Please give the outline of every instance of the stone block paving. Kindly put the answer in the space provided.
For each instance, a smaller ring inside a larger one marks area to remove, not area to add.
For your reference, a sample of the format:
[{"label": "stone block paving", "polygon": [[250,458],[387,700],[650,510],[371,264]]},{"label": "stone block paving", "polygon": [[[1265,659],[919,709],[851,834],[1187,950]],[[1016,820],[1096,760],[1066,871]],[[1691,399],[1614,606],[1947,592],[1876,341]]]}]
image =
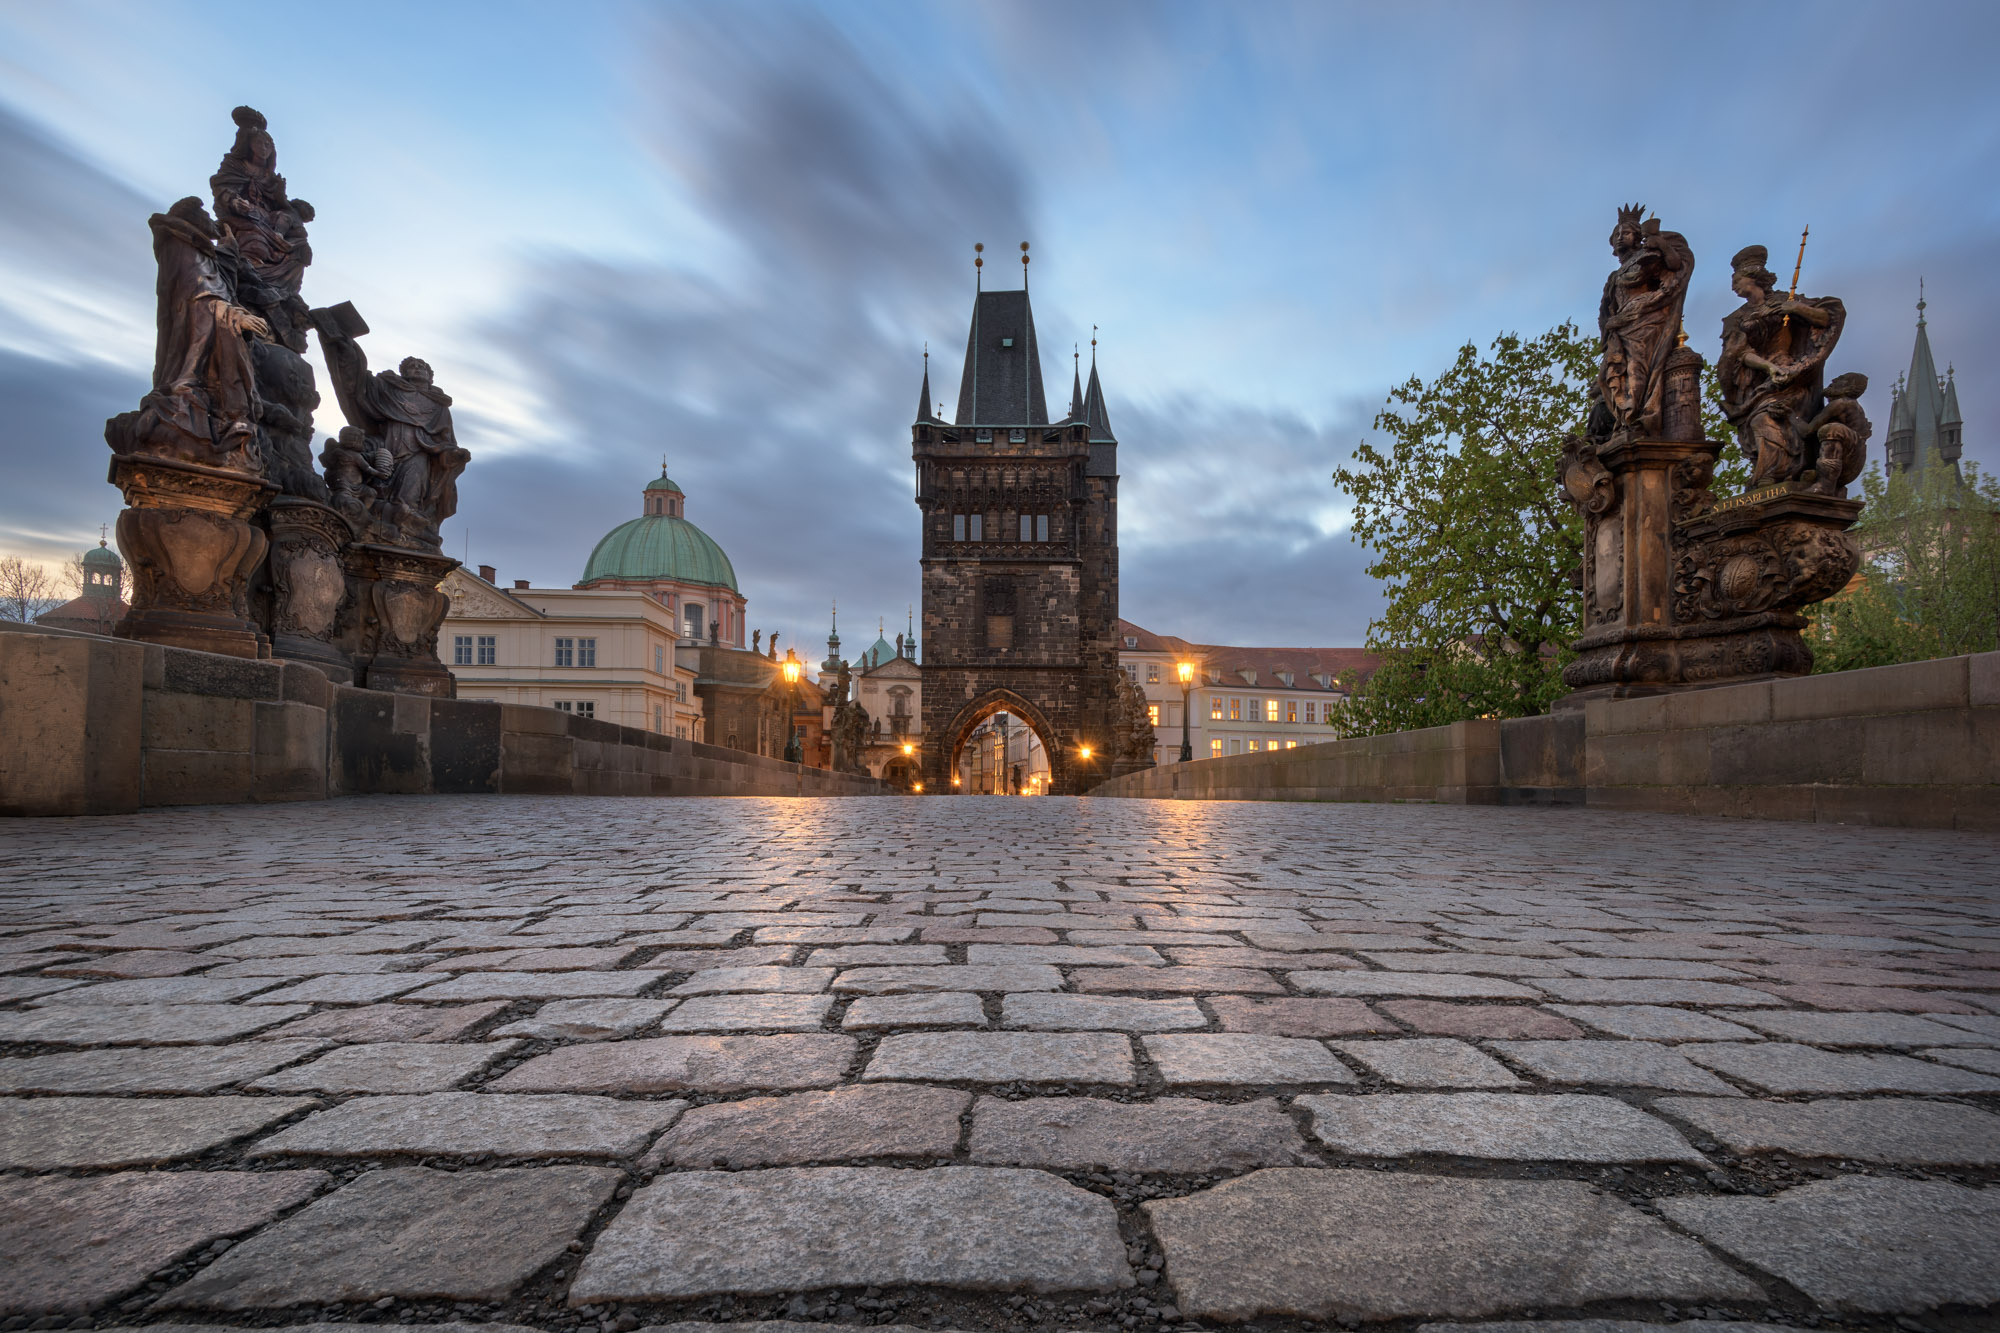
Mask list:
[{"label": "stone block paving", "polygon": [[366,1322],[547,1333],[748,1333],[1212,1329],[1253,1320],[1261,1333],[1356,1327],[1603,1333],[2000,1327],[2000,841],[1975,835],[1682,819],[1597,811],[1027,800],[666,801],[444,797],[186,811],[0,826],[0,1331],[142,1325],[327,1330]]}]

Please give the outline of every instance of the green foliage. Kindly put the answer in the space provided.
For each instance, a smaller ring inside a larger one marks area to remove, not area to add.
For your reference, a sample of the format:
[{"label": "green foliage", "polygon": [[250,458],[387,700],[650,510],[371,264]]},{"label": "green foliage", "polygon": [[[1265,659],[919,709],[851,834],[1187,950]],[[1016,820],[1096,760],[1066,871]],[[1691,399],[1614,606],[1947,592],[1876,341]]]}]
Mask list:
[{"label": "green foliage", "polygon": [[1936,456],[1913,476],[1871,465],[1862,479],[1866,507],[1854,531],[1864,553],[1861,584],[1817,606],[1808,638],[1818,673],[2000,649],[2000,509],[2000,483],[1982,475],[1974,464],[1963,464],[1963,482]]},{"label": "green foliage", "polygon": [[1737,448],[1734,428],[1728,421],[1724,411],[1720,380],[1711,364],[1704,363],[1701,374],[1702,401],[1701,426],[1704,439],[1726,442],[1718,459],[1711,483],[1711,490],[1718,499],[1740,494],[1748,489],[1752,463]]},{"label": "green foliage", "polygon": [[1346,735],[1375,734],[1488,715],[1515,716],[1539,713],[1565,691],[1558,675],[1579,628],[1580,600],[1570,580],[1581,559],[1582,524],[1559,493],[1559,461],[1565,438],[1583,429],[1599,343],[1568,322],[1530,341],[1509,333],[1494,340],[1485,359],[1472,343],[1462,347],[1453,365],[1428,384],[1416,377],[1393,390],[1373,426],[1387,438],[1386,449],[1365,441],[1333,478],[1355,502],[1351,534],[1377,557],[1367,571],[1385,583],[1389,605],[1370,627],[1369,647],[1385,656],[1384,667],[1342,707],[1333,724]]}]

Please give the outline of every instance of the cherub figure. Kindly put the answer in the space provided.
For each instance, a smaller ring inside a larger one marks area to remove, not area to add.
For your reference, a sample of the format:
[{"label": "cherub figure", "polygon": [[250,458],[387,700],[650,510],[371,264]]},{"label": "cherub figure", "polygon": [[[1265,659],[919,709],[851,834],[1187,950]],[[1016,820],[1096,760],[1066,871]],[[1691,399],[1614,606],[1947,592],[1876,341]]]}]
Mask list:
[{"label": "cherub figure", "polygon": [[1850,371],[1837,377],[1826,386],[1826,404],[1804,429],[1804,434],[1816,443],[1817,457],[1809,489],[1815,493],[1844,496],[1846,487],[1858,477],[1865,463],[1865,447],[1873,428],[1858,401],[1869,385],[1866,375]]},{"label": "cherub figure", "polygon": [[326,441],[320,460],[324,469],[333,507],[358,525],[367,525],[378,494],[376,483],[391,477],[393,471],[386,447],[372,444],[358,427],[348,426]]}]

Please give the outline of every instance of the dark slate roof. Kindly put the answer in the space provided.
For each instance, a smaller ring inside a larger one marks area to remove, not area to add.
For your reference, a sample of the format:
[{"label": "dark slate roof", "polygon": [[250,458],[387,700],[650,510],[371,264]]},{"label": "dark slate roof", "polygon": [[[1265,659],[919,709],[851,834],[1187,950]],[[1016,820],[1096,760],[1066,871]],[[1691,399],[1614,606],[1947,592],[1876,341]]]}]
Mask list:
[{"label": "dark slate roof", "polygon": [[928,358],[926,355],[920,395],[919,409],[915,423],[922,424],[935,422],[934,412],[928,375]]},{"label": "dark slate roof", "polygon": [[[1365,680],[1381,663],[1380,656],[1362,648],[1297,647],[1249,647],[1193,643],[1177,636],[1157,635],[1127,620],[1119,620],[1119,650],[1163,653],[1198,661],[1201,670],[1196,683],[1204,687],[1245,689],[1282,688],[1305,691],[1345,693],[1336,678],[1343,672],[1351,672]],[[1281,672],[1292,674],[1293,682],[1287,687],[1279,676]],[[1330,684],[1322,685],[1314,675],[1328,676]],[[1126,639],[1136,640],[1134,647],[1126,648]]]},{"label": "dark slate roof", "polygon": [[1926,466],[1930,456],[1941,448],[1942,387],[1935,366],[1920,302],[1916,336],[1905,399],[1915,430],[1915,449],[1912,466],[1917,469]]},{"label": "dark slate roof", "polygon": [[977,296],[970,326],[962,381],[954,421],[960,425],[1013,426],[1049,424],[1032,313],[1026,290],[982,292]]},{"label": "dark slate roof", "polygon": [[1065,420],[1071,422],[1084,421],[1084,400],[1079,371],[1073,365],[1073,380],[1072,397],[1069,412]]},{"label": "dark slate roof", "polygon": [[1116,443],[1115,436],[1110,428],[1097,368],[1094,360],[1093,367],[1085,397],[1085,417],[1090,427],[1089,436],[1092,443]]}]

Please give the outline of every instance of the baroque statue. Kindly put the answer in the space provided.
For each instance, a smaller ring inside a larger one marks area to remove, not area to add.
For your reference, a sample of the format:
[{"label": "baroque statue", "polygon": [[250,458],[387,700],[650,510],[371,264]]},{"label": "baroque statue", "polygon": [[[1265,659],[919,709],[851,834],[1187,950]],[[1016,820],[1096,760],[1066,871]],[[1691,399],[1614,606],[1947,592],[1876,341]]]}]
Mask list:
[{"label": "baroque statue", "polygon": [[330,442],[323,456],[331,474],[338,468],[343,502],[365,514],[369,538],[382,544],[435,553],[441,550],[439,525],[457,511],[456,481],[471,457],[456,441],[451,414],[452,398],[434,384],[430,365],[417,357],[404,358],[396,371],[370,372],[358,339],[369,330],[350,303],[311,312],[342,412],[360,433]]},{"label": "baroque statue", "polygon": [[1732,258],[1732,288],[1744,303],[1724,319],[1722,352],[1717,368],[1726,416],[1736,430],[1739,449],[1752,467],[1751,488],[1802,480],[1817,460],[1810,426],[1823,404],[1824,367],[1845,326],[1845,304],[1833,297],[1810,298],[1775,294],[1776,277],[1767,267],[1768,249],[1752,244]]},{"label": "baroque statue", "polygon": [[1695,264],[1691,250],[1681,233],[1662,230],[1659,218],[1646,218],[1643,205],[1622,205],[1608,242],[1619,265],[1606,278],[1598,312],[1603,351],[1599,373],[1592,387],[1586,437],[1595,445],[1617,437],[1634,440],[1663,437],[1668,358],[1676,347],[1688,285]]},{"label": "baroque statue", "polygon": [[1687,346],[1681,316],[1694,259],[1685,239],[1630,207],[1621,209],[1611,244],[1619,265],[1606,282],[1599,315],[1604,348],[1585,430],[1566,443],[1559,471],[1560,490],[1583,520],[1583,631],[1562,677],[1576,691],[1565,704],[1802,673],[1812,667],[1802,610],[1845,585],[1859,559],[1848,530],[1861,508],[1843,492],[1860,470],[1870,427],[1858,403],[1866,377],[1846,374],[1823,386],[1824,366],[1845,322],[1844,306],[1835,297],[1799,298],[1777,293],[1764,246],[1746,247],[1733,258],[1731,285],[1744,304],[1724,319],[1717,373],[1726,414],[1753,469],[1752,488],[1740,497],[1716,497],[1711,487],[1722,442],[1703,439],[1699,389],[1702,358]]}]

